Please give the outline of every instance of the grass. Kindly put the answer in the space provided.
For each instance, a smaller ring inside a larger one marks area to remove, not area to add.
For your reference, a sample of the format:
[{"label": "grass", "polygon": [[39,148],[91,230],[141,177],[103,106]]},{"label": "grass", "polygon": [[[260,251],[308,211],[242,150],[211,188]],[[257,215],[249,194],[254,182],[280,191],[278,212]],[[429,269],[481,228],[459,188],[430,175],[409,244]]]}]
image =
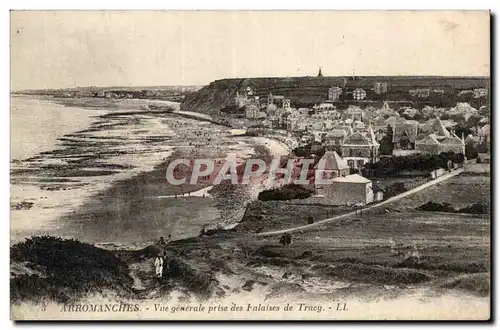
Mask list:
[{"label": "grass", "polygon": [[474,292],[481,296],[488,296],[490,292],[490,275],[486,273],[480,273],[478,274],[464,275],[445,281],[441,285],[441,287],[447,289],[457,289],[469,292]]},{"label": "grass", "polygon": [[30,300],[35,301],[46,298],[59,302],[67,302],[81,297],[86,293],[105,290],[115,290],[120,294],[131,293],[130,287],[133,281],[128,274],[128,266],[111,252],[74,240],[69,240],[48,236],[35,236],[11,247],[11,263],[22,263],[29,267],[36,267],[37,271],[35,274],[17,274],[11,281],[11,301],[16,302]]},{"label": "grass", "polygon": [[235,228],[235,230],[245,232],[268,231],[278,229],[286,228],[308,224],[310,217],[315,222],[353,210],[351,208],[325,205],[294,204],[284,201],[257,201],[249,204],[242,220]]},{"label": "grass", "polygon": [[490,200],[491,188],[490,177],[484,174],[480,174],[465,172],[459,175],[414,194],[395,203],[390,204],[399,207],[414,207],[419,206],[431,201],[438,203],[448,203],[457,208],[461,208],[466,207],[472,204]]}]

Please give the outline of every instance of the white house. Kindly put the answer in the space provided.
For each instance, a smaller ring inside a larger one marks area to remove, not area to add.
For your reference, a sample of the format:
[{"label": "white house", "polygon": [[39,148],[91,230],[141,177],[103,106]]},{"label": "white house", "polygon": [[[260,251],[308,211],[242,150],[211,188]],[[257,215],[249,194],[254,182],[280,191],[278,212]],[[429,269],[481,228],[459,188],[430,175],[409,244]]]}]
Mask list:
[{"label": "white house", "polygon": [[366,98],[366,91],[361,88],[356,88],[352,93],[354,101],[355,100],[362,100]]},{"label": "white house", "polygon": [[336,101],[340,96],[342,93],[342,88],[334,86],[335,87],[330,87],[328,91],[328,100],[332,101]]},{"label": "white house", "polygon": [[334,178],[332,184],[326,185],[322,188],[322,193],[321,195],[325,204],[334,205],[350,205],[361,204],[365,205],[374,202],[374,196],[372,184],[372,181],[357,174],[351,174],[353,175],[342,176]]},{"label": "white house", "polygon": [[476,98],[484,97],[488,96],[488,89],[486,88],[477,88],[473,90],[473,97]]}]

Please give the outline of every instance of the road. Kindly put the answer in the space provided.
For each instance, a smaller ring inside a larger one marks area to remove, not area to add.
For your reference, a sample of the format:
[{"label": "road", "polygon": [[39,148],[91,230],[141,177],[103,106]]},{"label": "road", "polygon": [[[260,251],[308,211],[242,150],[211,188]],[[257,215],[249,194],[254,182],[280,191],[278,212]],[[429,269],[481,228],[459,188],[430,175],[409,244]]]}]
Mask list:
[{"label": "road", "polygon": [[[385,205],[401,199],[418,192],[428,188],[438,183],[442,182],[463,172],[463,167],[452,171],[424,184],[407,191],[398,195],[392,197],[386,200],[376,204],[363,208],[363,212],[364,211],[372,210]],[[297,227],[289,228],[281,230],[264,232],[255,235],[257,236],[269,236],[298,231],[308,229],[334,221],[356,215],[356,211],[351,212],[326,219],[310,224]]]}]

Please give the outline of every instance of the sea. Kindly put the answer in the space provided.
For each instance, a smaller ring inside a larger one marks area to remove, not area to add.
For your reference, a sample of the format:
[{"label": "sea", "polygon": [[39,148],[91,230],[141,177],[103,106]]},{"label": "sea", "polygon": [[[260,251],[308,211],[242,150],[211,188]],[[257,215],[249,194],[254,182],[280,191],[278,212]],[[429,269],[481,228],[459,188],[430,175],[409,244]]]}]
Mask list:
[{"label": "sea", "polygon": [[160,198],[170,194],[162,166],[177,148],[192,148],[192,144],[200,139],[195,137],[201,134],[209,136],[218,132],[220,137],[214,140],[214,149],[229,150],[248,156],[254,151],[253,146],[243,140],[233,139],[230,129],[205,121],[148,111],[141,111],[140,100],[131,100],[112,107],[97,106],[83,107],[60,105],[56,100],[22,97],[11,97],[11,200],[10,235],[12,244],[34,235],[50,235],[66,238],[75,238],[85,242],[103,246],[134,248],[146,246],[161,236],[171,235],[174,240],[198,235],[202,227],[233,224],[241,219],[248,196],[225,195],[218,200],[207,194],[194,194],[177,198]]}]

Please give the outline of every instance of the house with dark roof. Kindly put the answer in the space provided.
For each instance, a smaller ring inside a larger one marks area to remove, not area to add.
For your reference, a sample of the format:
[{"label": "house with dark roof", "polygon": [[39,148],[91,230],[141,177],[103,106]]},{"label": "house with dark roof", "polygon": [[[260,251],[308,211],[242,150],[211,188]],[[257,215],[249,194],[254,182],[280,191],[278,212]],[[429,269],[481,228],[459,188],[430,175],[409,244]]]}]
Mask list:
[{"label": "house with dark roof", "polygon": [[360,169],[367,163],[373,163],[379,161],[379,149],[380,145],[377,141],[371,125],[365,132],[361,131],[357,131],[347,137],[343,140],[341,148],[342,152],[342,156],[347,162],[350,168]]},{"label": "house with dark roof", "polygon": [[478,135],[480,139],[481,142],[484,142],[483,141],[489,146],[491,139],[491,135],[490,130],[491,132],[490,124],[487,124],[482,127],[478,129]]},{"label": "house with dark roof", "polygon": [[418,123],[409,123],[405,122],[403,123],[396,123],[392,125],[393,131],[393,137],[392,142],[394,145],[394,149],[398,149],[409,150],[414,149],[414,145],[418,134],[418,127],[419,129]]},{"label": "house with dark roof", "polygon": [[331,101],[337,101],[342,93],[342,88],[341,88],[337,86],[333,86],[328,89],[328,100]]},{"label": "house with dark roof", "polygon": [[350,168],[345,160],[335,151],[327,151],[319,160],[314,167],[315,174],[323,178],[328,179],[332,179],[338,177],[349,175],[350,171]]},{"label": "house with dark roof", "polygon": [[364,112],[360,107],[351,105],[344,111],[343,115],[344,119],[351,119],[352,121],[357,120],[363,121],[364,113]]},{"label": "house with dark roof", "polygon": [[430,88],[416,88],[418,89],[413,89],[409,90],[409,94],[414,97],[423,98],[427,98],[430,96],[431,90]]},{"label": "house with dark roof", "polygon": [[348,135],[352,133],[352,129],[350,130],[343,128],[333,128],[327,132],[323,140],[323,144],[327,150],[333,150],[340,151],[341,149],[342,142]]},{"label": "house with dark roof", "polygon": [[441,120],[437,119],[432,128],[434,132],[430,134],[419,140],[415,141],[415,148],[416,152],[424,154],[439,154],[443,152],[447,152],[451,151],[457,153],[461,153],[465,155],[465,140],[463,136],[460,138],[453,132],[448,131],[444,126]]}]

